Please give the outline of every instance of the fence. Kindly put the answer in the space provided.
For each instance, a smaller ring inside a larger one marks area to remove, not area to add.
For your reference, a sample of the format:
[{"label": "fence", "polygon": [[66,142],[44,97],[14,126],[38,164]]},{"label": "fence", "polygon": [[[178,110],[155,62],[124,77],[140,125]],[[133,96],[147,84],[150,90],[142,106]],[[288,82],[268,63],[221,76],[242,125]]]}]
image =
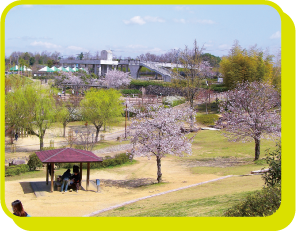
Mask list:
[{"label": "fence", "polygon": [[138,95],[138,97],[130,97],[128,94],[125,98],[125,100],[133,105],[139,105],[155,104],[162,103],[162,97],[155,95],[148,95],[142,96]]}]

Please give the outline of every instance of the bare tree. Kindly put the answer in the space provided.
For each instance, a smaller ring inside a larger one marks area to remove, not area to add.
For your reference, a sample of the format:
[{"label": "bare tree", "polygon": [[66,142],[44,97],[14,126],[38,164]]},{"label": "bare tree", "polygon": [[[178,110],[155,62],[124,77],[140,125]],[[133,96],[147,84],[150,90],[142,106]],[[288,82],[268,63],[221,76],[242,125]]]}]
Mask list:
[{"label": "bare tree", "polygon": [[202,56],[204,49],[203,47],[198,47],[195,39],[193,49],[189,49],[186,45],[185,49],[180,52],[179,62],[183,68],[184,75],[180,75],[177,70],[173,74],[175,79],[173,82],[177,87],[181,88],[186,94],[186,99],[190,102],[190,106],[193,110],[193,102],[197,95],[201,86],[201,81],[205,78],[204,65],[203,61]]},{"label": "bare tree", "polygon": [[94,133],[90,130],[89,126],[85,126],[87,127],[86,131],[79,133],[78,134],[77,141],[76,139],[76,144],[82,146],[83,148],[83,150],[91,151],[93,148],[95,144],[94,141]]}]

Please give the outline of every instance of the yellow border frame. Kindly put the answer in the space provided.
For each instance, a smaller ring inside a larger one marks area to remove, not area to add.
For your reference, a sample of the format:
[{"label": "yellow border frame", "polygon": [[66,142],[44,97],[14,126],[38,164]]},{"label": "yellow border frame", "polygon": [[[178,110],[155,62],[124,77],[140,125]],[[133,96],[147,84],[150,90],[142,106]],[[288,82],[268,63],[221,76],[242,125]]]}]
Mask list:
[{"label": "yellow border frame", "polygon": [[[132,217],[118,218],[109,217],[89,218],[77,217],[74,224],[65,223],[65,221],[73,221],[73,218],[57,217],[37,217],[25,218],[13,216],[6,207],[5,202],[5,172],[4,168],[5,156],[1,155],[1,205],[5,213],[14,220],[15,224],[23,229],[36,231],[52,229],[58,231],[67,230],[78,231],[76,230],[109,231],[132,231],[136,230],[161,231],[182,231],[193,230],[212,231],[216,230],[221,231],[231,231],[235,230],[256,231],[271,231],[280,230],[286,227],[292,222],[295,212],[295,88],[295,26],[289,16],[284,13],[279,6],[272,2],[261,0],[243,0],[239,1],[229,0],[223,0],[223,2],[216,0],[201,1],[185,0],[181,5],[192,4],[204,4],[209,5],[214,4],[253,5],[268,5],[277,10],[281,17],[282,31],[282,120],[282,151],[283,155],[282,164],[282,203],[278,211],[271,216],[267,217],[245,218],[203,217],[190,217],[174,218],[170,217],[158,218],[130,218]],[[6,7],[1,16],[1,117],[1,153],[5,155],[4,136],[4,129],[5,119],[4,115],[5,105],[4,93],[5,77],[4,72],[5,68],[5,18],[10,9],[18,5],[31,4],[57,4],[74,4],[81,5],[81,1],[75,0],[42,0],[41,2],[36,0],[21,0],[10,4]],[[178,5],[181,1],[173,0],[150,0],[148,4],[163,4]],[[139,4],[139,2],[134,0],[129,0],[125,1],[115,0],[111,4]],[[105,4],[98,1],[92,0],[87,0],[82,4]],[[54,228],[48,226],[53,224],[58,225]]]}]

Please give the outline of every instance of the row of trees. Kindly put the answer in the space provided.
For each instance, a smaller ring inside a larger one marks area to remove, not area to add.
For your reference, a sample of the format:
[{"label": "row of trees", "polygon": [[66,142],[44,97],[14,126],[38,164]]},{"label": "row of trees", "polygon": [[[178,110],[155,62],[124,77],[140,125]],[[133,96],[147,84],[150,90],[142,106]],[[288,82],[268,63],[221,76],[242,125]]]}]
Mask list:
[{"label": "row of trees", "polygon": [[14,51],[16,52],[12,52],[10,56],[6,56],[5,58],[5,62],[6,66],[12,66],[21,63],[19,63],[21,59],[25,61],[29,66],[43,65],[47,65],[52,66],[58,64],[60,59],[61,59],[61,53],[57,51],[53,52],[50,52],[46,51],[31,53],[33,52],[24,52]]},{"label": "row of trees", "polygon": [[259,82],[266,82],[275,86],[280,91],[280,79],[281,73],[280,56],[280,52],[275,58],[273,55],[269,55],[266,51],[265,53],[260,49],[254,46],[249,49],[243,49],[236,40],[234,44],[227,57],[226,56],[222,57],[222,61],[220,63],[220,71],[224,80],[224,84],[231,89],[236,87],[237,83],[258,81]]},{"label": "row of trees", "polygon": [[[81,115],[82,119],[91,123],[96,127],[96,134],[95,141],[98,141],[98,137],[102,126],[110,125],[116,121],[123,114],[123,105],[120,99],[121,94],[116,89],[91,89],[86,91],[84,99],[79,102],[72,98],[66,101],[62,101],[57,96],[58,90],[47,86],[46,87],[30,82],[23,83],[19,81],[17,85],[12,85],[12,90],[6,94],[6,102],[5,119],[6,125],[13,129],[15,131],[24,130],[33,135],[36,135],[40,141],[40,149],[42,149],[44,145],[43,140],[47,129],[51,127],[53,122],[59,122],[63,124],[65,137],[65,127],[69,122],[74,120],[77,114]],[[21,79],[24,77],[18,77]]]},{"label": "row of trees", "polygon": [[[152,154],[156,156],[158,168],[158,181],[161,181],[160,159],[166,154],[170,153],[178,155],[185,153],[190,153],[190,146],[187,140],[180,132],[181,123],[187,121],[191,126],[194,118],[194,101],[200,92],[202,80],[209,77],[209,73],[211,73],[211,68],[204,65],[203,56],[203,48],[198,47],[196,40],[192,50],[187,47],[180,52],[179,62],[184,66],[183,71],[186,75],[181,75],[176,71],[174,74],[174,79],[173,83],[176,87],[181,88],[187,93],[186,97],[190,104],[189,112],[177,112],[172,109],[165,109],[154,106],[146,109],[144,112],[138,112],[137,116],[133,122],[130,130],[135,132],[132,136],[131,141],[135,145],[134,154]],[[280,112],[280,98],[278,92],[270,86],[271,79],[269,78],[265,63],[269,68],[269,63],[262,62],[263,53],[251,64],[251,69],[254,74],[246,77],[256,77],[249,82],[248,78],[237,79],[234,86],[230,86],[235,89],[227,93],[228,98],[226,102],[221,104],[220,111],[223,116],[220,126],[224,127],[230,138],[237,140],[248,138],[253,138],[255,141],[255,160],[259,158],[260,152],[260,139],[266,135],[276,134],[280,135]],[[80,103],[81,111],[84,119],[92,123],[96,129],[96,141],[97,141],[100,128],[108,123],[113,123],[122,112],[123,108],[122,102],[119,100],[120,94],[114,89],[107,90],[91,90],[87,91],[85,97]],[[36,119],[32,117],[25,120],[30,124],[39,126],[39,133],[32,132],[41,138],[44,134],[47,127],[40,127]],[[116,71],[109,87],[117,88],[116,84]],[[244,70],[241,65],[232,60],[230,63],[235,68]],[[63,81],[69,81],[74,74],[65,74]],[[43,115],[47,112],[45,109],[36,107],[38,112]],[[43,118],[39,116],[40,120],[44,123],[47,119]],[[35,112],[29,108],[25,112]],[[45,94],[40,94],[36,96],[45,96]],[[24,125],[30,129],[26,124],[21,124],[20,126]],[[43,107],[48,107],[45,103]],[[19,108],[15,106],[15,111]],[[19,115],[22,116],[22,110]],[[76,75],[74,78],[79,79]],[[8,121],[13,121],[8,118]]]},{"label": "row of trees", "polygon": [[[223,116],[220,121],[220,125],[225,131],[226,136],[235,141],[241,140],[245,141],[251,138],[255,141],[255,160],[259,159],[260,151],[260,140],[265,137],[269,137],[275,135],[280,137],[281,123],[280,111],[281,107],[279,90],[275,88],[271,85],[275,80],[273,72],[272,57],[268,56],[264,59],[263,53],[254,47],[248,52],[241,49],[237,42],[236,42],[228,57],[223,57],[221,63],[221,69],[225,68],[227,63],[230,71],[225,71],[225,75],[222,74],[225,79],[225,83],[229,83],[232,90],[226,93],[227,101],[220,103],[220,112]],[[180,52],[180,62],[184,67],[183,71],[186,75],[181,75],[177,72],[174,73],[174,78],[173,83],[176,87],[181,88],[190,104],[190,108],[194,110],[194,100],[197,99],[202,90],[202,80],[206,78],[210,69],[203,67],[203,61],[202,56],[203,52],[203,48],[198,47],[196,40],[192,50],[187,47]],[[245,70],[246,60],[250,61],[249,68]],[[241,63],[237,62],[236,57],[243,60]],[[277,74],[280,76],[280,69]],[[280,79],[277,79],[278,83],[280,83]],[[229,79],[227,75],[232,76]]]}]

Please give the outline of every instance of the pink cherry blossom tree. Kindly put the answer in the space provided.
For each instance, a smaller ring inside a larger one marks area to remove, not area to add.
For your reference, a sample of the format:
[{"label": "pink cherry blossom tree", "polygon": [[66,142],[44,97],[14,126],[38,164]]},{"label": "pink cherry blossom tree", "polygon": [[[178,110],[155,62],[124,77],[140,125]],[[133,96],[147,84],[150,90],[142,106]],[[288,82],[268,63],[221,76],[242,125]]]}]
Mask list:
[{"label": "pink cherry blossom tree", "polygon": [[281,137],[281,118],[280,114],[281,106],[279,93],[271,86],[265,83],[255,82],[250,83],[246,82],[237,85],[235,89],[226,93],[228,100],[220,103],[220,111],[223,117],[219,120],[218,124],[224,129],[224,135],[233,141],[251,141],[253,138],[255,142],[255,160],[258,160],[260,155],[260,140],[263,138],[270,139],[276,136]]},{"label": "pink cherry blossom tree", "polygon": [[99,81],[91,75],[89,75],[82,71],[74,72],[68,72],[60,71],[56,77],[56,83],[59,84],[69,84],[75,89],[76,93],[78,93],[78,89],[85,85],[90,84],[94,84],[92,83]]},{"label": "pink cherry blossom tree", "polygon": [[108,88],[119,88],[120,86],[127,85],[131,82],[131,78],[129,73],[128,72],[124,72],[117,70],[112,70],[108,72],[105,77],[105,81]]},{"label": "pink cherry blossom tree", "polygon": [[167,108],[157,105],[153,105],[147,107],[145,112],[139,112],[133,120],[129,130],[131,134],[131,143],[133,144],[132,155],[137,156],[146,156],[150,159],[151,156],[155,156],[157,163],[157,179],[159,184],[162,180],[161,165],[161,159],[167,154],[182,156],[185,154],[191,154],[191,139],[188,139],[181,131],[181,127],[184,127],[184,123],[189,121],[193,112],[191,109],[183,110],[177,110],[173,108]]}]

